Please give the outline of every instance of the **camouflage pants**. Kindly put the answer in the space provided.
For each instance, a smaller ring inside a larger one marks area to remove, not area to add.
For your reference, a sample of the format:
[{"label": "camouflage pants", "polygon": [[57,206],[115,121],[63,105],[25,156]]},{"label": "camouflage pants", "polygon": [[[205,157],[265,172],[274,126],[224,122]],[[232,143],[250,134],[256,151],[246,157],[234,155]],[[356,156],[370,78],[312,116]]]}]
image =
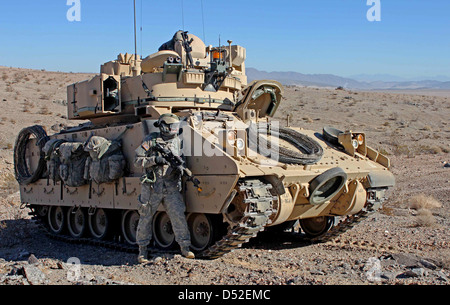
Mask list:
[{"label": "camouflage pants", "polygon": [[170,219],[175,237],[176,242],[182,247],[186,247],[190,246],[190,235],[185,216],[186,207],[182,196],[179,191],[178,182],[176,181],[158,181],[153,185],[147,184],[143,184],[140,198],[139,199],[138,210],[140,217],[136,235],[136,241],[139,246],[148,246],[152,238],[152,230],[153,218],[156,213],[159,206],[162,203]]}]

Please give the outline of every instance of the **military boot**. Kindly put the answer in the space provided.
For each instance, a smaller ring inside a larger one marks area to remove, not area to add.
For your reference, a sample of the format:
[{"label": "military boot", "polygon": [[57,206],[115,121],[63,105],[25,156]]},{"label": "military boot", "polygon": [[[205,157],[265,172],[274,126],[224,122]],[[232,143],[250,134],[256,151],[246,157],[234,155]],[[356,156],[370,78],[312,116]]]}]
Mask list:
[{"label": "military boot", "polygon": [[184,257],[190,259],[194,259],[195,257],[194,253],[190,251],[188,246],[184,247],[181,247],[181,252]]},{"label": "military boot", "polygon": [[145,246],[139,246],[139,254],[137,259],[139,264],[148,264],[149,262],[147,255],[147,247]]}]

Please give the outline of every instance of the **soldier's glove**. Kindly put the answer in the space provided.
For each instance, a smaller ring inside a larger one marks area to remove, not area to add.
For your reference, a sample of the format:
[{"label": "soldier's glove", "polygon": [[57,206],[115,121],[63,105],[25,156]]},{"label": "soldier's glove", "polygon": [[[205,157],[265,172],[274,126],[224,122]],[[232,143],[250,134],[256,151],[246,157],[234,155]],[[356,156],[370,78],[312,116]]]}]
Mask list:
[{"label": "soldier's glove", "polygon": [[161,156],[157,156],[155,159],[155,163],[158,165],[169,165],[169,163],[165,158]]}]

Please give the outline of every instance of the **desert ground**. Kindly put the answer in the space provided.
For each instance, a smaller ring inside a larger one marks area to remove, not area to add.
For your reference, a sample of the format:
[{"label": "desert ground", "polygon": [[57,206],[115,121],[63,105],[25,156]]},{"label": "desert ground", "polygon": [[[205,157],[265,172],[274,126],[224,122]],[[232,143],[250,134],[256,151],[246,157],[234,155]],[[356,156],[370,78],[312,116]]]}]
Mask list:
[{"label": "desert ground", "polygon": [[[152,253],[154,260],[148,265],[137,265],[135,254],[89,245],[69,244],[46,237],[38,225],[31,220],[26,209],[20,209],[20,197],[14,177],[13,154],[15,139],[22,128],[34,125],[43,125],[49,133],[58,131],[63,125],[76,126],[80,122],[68,121],[66,111],[66,85],[89,78],[93,74],[79,74],[0,67],[0,285],[59,284],[68,285],[76,284],[219,285],[246,285],[250,284],[297,285],[319,284],[328,285],[369,284],[373,285],[410,284],[448,285],[450,281],[450,166],[450,92],[407,92],[368,92],[319,88],[287,87],[276,117],[284,126],[290,113],[290,125],[320,132],[324,126],[332,126],[342,130],[364,131],[371,146],[391,157],[392,171],[396,177],[396,186],[389,194],[389,199],[380,211],[334,240],[320,244],[312,244],[297,234],[287,232],[275,236],[270,232],[264,232],[241,248],[214,261],[188,260],[177,254]],[[78,277],[73,276],[73,257],[80,261]]]}]

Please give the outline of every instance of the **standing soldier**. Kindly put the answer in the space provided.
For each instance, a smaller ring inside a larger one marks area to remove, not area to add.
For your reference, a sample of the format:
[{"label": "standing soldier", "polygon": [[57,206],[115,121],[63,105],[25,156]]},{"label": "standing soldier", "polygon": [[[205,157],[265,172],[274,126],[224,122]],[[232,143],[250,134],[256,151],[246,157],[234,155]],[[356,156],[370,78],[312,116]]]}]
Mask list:
[{"label": "standing soldier", "polygon": [[163,204],[171,221],[176,241],[180,245],[182,256],[192,259],[196,257],[189,249],[191,244],[190,239],[190,235],[185,216],[186,207],[182,196],[180,192],[181,186],[181,177],[182,173],[177,169],[171,167],[166,159],[157,151],[153,148],[157,143],[167,149],[170,149],[174,155],[181,156],[181,140],[179,137],[179,130],[180,120],[175,114],[163,114],[155,124],[155,126],[160,128],[160,133],[153,133],[146,137],[141,145],[136,151],[135,166],[140,167],[144,169],[144,175],[142,179],[141,196],[140,194],[138,209],[140,216],[136,237],[139,248],[138,263],[147,263],[147,248],[152,238],[152,220],[160,204]]}]

